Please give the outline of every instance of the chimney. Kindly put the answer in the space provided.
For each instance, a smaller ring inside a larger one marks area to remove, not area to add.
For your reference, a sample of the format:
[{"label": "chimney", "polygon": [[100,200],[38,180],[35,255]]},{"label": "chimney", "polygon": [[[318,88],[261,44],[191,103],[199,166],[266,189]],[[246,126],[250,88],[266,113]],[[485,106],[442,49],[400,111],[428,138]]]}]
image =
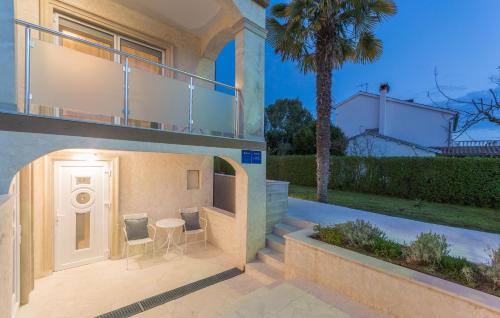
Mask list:
[{"label": "chimney", "polygon": [[387,128],[388,124],[386,121],[387,111],[386,94],[390,91],[390,87],[388,83],[383,83],[380,85],[379,92],[379,124],[378,128],[379,134],[384,135],[388,134],[387,133]]}]

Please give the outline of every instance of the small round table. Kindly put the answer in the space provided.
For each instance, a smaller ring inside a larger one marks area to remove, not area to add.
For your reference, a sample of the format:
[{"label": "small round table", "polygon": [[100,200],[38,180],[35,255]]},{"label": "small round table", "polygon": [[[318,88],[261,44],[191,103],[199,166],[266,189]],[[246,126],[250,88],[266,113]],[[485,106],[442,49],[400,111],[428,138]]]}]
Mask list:
[{"label": "small round table", "polygon": [[[182,248],[176,242],[174,236],[176,229],[185,225],[185,221],[181,219],[177,218],[167,218],[156,221],[156,227],[165,229],[167,233],[166,241],[159,247],[161,248],[167,245],[167,250],[165,256],[167,256],[171,245],[176,248],[183,252]],[[181,235],[180,233],[179,238],[180,240]]]}]

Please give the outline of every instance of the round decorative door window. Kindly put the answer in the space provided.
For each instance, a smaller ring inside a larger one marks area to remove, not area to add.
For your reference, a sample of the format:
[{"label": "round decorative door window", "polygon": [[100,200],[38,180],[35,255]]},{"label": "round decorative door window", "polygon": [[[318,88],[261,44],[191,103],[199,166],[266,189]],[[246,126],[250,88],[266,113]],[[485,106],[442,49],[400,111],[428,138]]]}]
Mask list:
[{"label": "round decorative door window", "polygon": [[90,200],[91,198],[89,193],[85,192],[82,192],[77,194],[76,199],[77,203],[82,205],[87,204]]},{"label": "round decorative door window", "polygon": [[72,205],[76,207],[77,208],[84,208],[88,207],[92,205],[94,201],[94,192],[90,189],[77,189],[79,190],[75,190],[72,194]]}]

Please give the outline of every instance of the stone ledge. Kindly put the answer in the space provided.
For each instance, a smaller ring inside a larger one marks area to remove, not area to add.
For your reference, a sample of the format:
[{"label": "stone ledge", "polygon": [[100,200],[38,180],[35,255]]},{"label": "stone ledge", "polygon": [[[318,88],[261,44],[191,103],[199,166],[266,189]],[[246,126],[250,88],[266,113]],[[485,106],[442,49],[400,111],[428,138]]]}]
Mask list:
[{"label": "stone ledge", "polygon": [[214,215],[219,216],[227,217],[233,219],[235,219],[235,213],[232,213],[228,211],[219,208],[206,206],[201,208],[208,212],[209,212]]},{"label": "stone ledge", "polygon": [[[500,317],[500,298],[483,292],[400,266],[387,262],[343,248],[325,243],[311,238],[312,228],[302,230],[285,235],[286,242],[285,261],[287,276],[302,276],[310,279],[315,275],[311,271],[319,273],[321,277],[315,279],[319,284],[328,278],[321,274],[317,260],[310,260],[311,264],[300,266],[293,265],[292,245],[297,244],[301,249],[295,253],[304,253],[303,259],[306,259],[305,255],[316,255],[311,253],[318,252],[330,259],[329,265],[333,267],[337,265],[335,259],[340,259],[349,266],[358,271],[364,272],[374,280],[381,279],[386,280],[394,279],[394,285],[399,287],[398,292],[387,290],[391,298],[397,298],[402,302],[406,299],[397,297],[404,295],[404,288],[418,290],[418,295],[413,296],[430,299],[434,296],[428,293],[431,291],[453,302],[463,310],[469,309],[469,315],[465,312],[460,312],[466,317],[477,316],[477,311],[481,311],[485,317]],[[358,282],[360,278],[351,276],[347,272],[343,273],[352,279],[352,284],[346,288],[342,286],[338,286],[337,292],[350,292],[349,297],[358,296],[356,300],[376,309],[381,306],[385,308],[395,304],[383,304],[388,295],[363,295],[366,291],[356,286],[362,286],[362,282]],[[385,312],[398,316],[418,317],[416,308],[412,309],[417,316],[411,316],[409,311],[402,315],[391,312],[392,308]],[[378,297],[376,303],[371,303],[366,299],[374,300],[369,297]],[[455,312],[449,312],[450,316],[463,317]],[[382,274],[380,278],[375,278],[377,273]],[[335,282],[331,282],[328,287],[332,288]],[[338,264],[337,270],[341,268],[343,264]],[[420,313],[420,317],[426,316],[426,314]],[[401,307],[405,307],[404,304],[397,304]],[[441,306],[437,302],[434,306]]]}]

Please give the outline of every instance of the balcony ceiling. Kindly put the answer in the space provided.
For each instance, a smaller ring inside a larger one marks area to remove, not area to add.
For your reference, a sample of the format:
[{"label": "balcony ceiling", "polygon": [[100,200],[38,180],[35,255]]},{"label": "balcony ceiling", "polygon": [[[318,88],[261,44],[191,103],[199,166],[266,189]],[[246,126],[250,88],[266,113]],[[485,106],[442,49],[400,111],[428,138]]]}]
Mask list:
[{"label": "balcony ceiling", "polygon": [[142,13],[153,18],[192,33],[198,36],[202,36],[214,23],[219,15],[223,13],[223,9],[218,0],[129,0],[113,0],[131,9]]}]

